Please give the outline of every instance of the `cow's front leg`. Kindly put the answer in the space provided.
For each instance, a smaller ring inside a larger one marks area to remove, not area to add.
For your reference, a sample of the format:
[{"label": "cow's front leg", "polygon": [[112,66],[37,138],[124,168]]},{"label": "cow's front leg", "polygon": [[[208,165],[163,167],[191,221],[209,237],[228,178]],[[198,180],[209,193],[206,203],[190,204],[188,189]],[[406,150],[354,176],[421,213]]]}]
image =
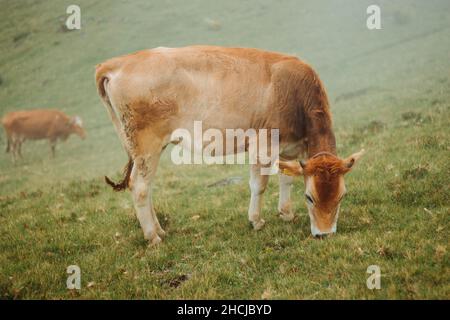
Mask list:
[{"label": "cow's front leg", "polygon": [[282,220],[287,221],[292,221],[295,217],[292,211],[292,203],[290,198],[291,192],[291,188],[295,177],[279,173],[279,194],[278,211]]},{"label": "cow's front leg", "polygon": [[156,168],[159,160],[159,155],[157,156],[138,156],[134,161],[131,177],[131,191],[137,216],[144,234],[145,239],[149,240],[151,245],[155,245],[161,242],[160,236],[164,236],[164,232],[161,227],[154,211],[152,201],[151,184],[156,172]]},{"label": "cow's front leg", "polygon": [[52,158],[55,158],[56,154],[56,145],[57,141],[55,140],[50,140],[49,143],[50,145]]},{"label": "cow's front leg", "polygon": [[267,175],[261,175],[260,170],[260,166],[256,165],[251,165],[250,174],[250,180],[249,182],[251,194],[250,204],[248,212],[248,217],[255,230],[260,230],[264,226],[265,222],[260,216],[261,210],[262,201],[262,197],[267,185],[269,176]]},{"label": "cow's front leg", "polygon": [[18,157],[21,159],[23,159],[22,152],[22,145],[25,140],[26,139],[20,139],[18,140],[17,151]]}]

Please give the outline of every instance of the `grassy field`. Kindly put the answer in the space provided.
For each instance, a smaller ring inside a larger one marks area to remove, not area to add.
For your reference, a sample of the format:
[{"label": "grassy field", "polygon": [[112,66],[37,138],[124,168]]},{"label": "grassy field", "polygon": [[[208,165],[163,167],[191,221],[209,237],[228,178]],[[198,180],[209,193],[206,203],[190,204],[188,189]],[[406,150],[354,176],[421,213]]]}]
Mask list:
[{"label": "grassy field", "polygon": [[[64,32],[65,9],[72,1],[1,1],[0,24],[0,115],[12,110],[45,107],[57,108],[83,117],[88,136],[85,142],[74,136],[59,146],[54,160],[46,142],[29,142],[24,145],[24,159],[14,166],[8,154],[0,152],[0,299],[63,299],[72,298],[105,299],[263,298],[274,299],[450,299],[449,232],[450,128],[450,21],[448,1],[345,1],[258,1],[143,1],[77,1],[82,10],[82,30]],[[128,193],[114,193],[103,183],[103,174],[117,177],[127,159],[94,87],[94,65],[108,58],[141,49],[160,46],[180,46],[198,43],[262,48],[295,54],[312,64],[320,74],[329,92],[340,156],[346,156],[364,147],[367,153],[346,180],[348,193],[342,205],[337,235],[322,241],[310,237],[309,220],[303,200],[303,182],[298,180],[293,194],[297,218],[294,223],[286,223],[277,217],[278,181],[273,177],[265,194],[264,217],[267,223],[263,231],[253,232],[247,221],[248,198],[248,166],[174,166],[166,152],[159,168],[154,190],[155,205],[160,220],[168,235],[158,248],[149,248],[144,240]],[[370,31],[366,28],[366,7],[377,2],[382,8],[382,30]],[[82,290],[70,291],[66,287],[68,265],[79,265],[82,273]],[[381,266],[381,290],[369,290],[366,285],[368,265]],[[242,177],[242,183],[208,188],[209,184],[233,176]]]}]

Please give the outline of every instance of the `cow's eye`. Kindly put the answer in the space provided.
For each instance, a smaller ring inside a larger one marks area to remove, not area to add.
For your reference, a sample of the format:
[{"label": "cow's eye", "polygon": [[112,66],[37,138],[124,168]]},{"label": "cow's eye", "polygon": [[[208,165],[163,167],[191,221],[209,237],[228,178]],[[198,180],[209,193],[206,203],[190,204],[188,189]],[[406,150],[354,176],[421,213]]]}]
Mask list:
[{"label": "cow's eye", "polygon": [[307,194],[305,194],[306,201],[310,203],[311,204],[315,203],[314,202],[312,198],[312,197]]}]

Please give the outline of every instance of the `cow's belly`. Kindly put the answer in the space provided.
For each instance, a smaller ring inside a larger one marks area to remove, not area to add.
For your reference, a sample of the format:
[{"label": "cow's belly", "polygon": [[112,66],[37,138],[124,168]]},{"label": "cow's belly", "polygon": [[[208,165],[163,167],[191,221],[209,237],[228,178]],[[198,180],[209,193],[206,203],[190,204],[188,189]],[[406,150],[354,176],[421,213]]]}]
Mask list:
[{"label": "cow's belly", "polygon": [[[211,128],[204,130],[198,123],[194,123],[194,130],[189,130],[185,129],[184,133],[181,137],[174,134],[172,137],[172,141],[180,144],[185,150],[189,150],[194,153],[212,157],[225,156],[247,152],[251,153],[256,152],[265,156],[278,156],[284,160],[294,160],[302,157],[306,157],[307,149],[306,138],[296,142],[283,142],[271,140],[270,130],[256,130],[252,128],[245,129],[230,129],[220,130],[216,128]],[[266,149],[260,149],[264,145]]]},{"label": "cow's belly", "polygon": [[[255,119],[244,112],[219,115],[213,117],[198,113],[193,113],[179,121],[177,126],[173,128],[171,139],[172,142],[179,142],[186,149],[192,150],[195,153],[206,153],[211,156],[223,156],[250,151],[260,150],[263,144],[266,148],[266,154],[272,154],[273,146],[273,142],[280,144],[278,128],[264,125],[267,121]],[[287,157],[296,157],[303,149],[303,144],[294,143],[287,145],[283,144],[283,151]],[[176,134],[180,132],[185,136],[180,139]]]},{"label": "cow's belly", "polygon": [[20,136],[25,139],[30,140],[36,140],[47,139],[48,137],[47,133],[48,131],[46,127],[36,127],[23,125],[21,129],[17,131]]}]

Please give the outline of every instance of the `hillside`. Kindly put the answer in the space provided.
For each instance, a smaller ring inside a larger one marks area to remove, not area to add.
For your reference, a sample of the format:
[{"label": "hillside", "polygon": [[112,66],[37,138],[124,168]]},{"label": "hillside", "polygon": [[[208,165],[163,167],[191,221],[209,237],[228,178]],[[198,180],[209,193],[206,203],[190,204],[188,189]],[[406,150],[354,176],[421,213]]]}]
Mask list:
[{"label": "hillside", "polygon": [[[0,20],[0,116],[11,110],[38,108],[56,108],[83,118],[89,138],[84,141],[72,136],[66,143],[58,145],[57,157],[52,160],[47,142],[28,142],[23,146],[25,159],[13,166],[9,153],[0,152],[0,298],[262,298],[317,299],[450,298],[449,244],[450,58],[450,3],[446,1],[346,1],[344,5],[335,1],[206,1],[156,0],[78,1],[82,14],[82,29],[77,31],[64,31],[65,9],[72,1],[2,1]],[[129,193],[112,193],[103,182],[103,175],[117,176],[127,159],[94,87],[94,66],[111,57],[157,46],[177,47],[191,44],[206,44],[263,48],[297,55],[312,65],[320,75],[329,93],[340,156],[346,156],[364,147],[367,153],[347,179],[348,195],[344,201],[337,235],[323,241],[314,240],[309,234],[309,220],[303,200],[303,183],[299,178],[294,190],[296,221],[292,224],[283,223],[276,215],[278,181],[272,177],[266,196],[263,214],[267,222],[266,228],[256,234],[249,228],[246,215],[249,196],[247,166],[174,166],[166,151],[159,169],[154,192],[156,209],[169,235],[160,248],[147,248],[133,210]],[[81,265],[83,290],[75,293],[66,289],[66,267],[73,264]],[[366,28],[366,7],[377,2],[382,8],[382,30],[371,31]],[[366,288],[367,266],[377,264],[382,270],[382,289],[371,291]],[[205,186],[231,176],[243,177],[242,183],[213,188]],[[3,148],[5,139],[2,131],[0,135]]]}]

